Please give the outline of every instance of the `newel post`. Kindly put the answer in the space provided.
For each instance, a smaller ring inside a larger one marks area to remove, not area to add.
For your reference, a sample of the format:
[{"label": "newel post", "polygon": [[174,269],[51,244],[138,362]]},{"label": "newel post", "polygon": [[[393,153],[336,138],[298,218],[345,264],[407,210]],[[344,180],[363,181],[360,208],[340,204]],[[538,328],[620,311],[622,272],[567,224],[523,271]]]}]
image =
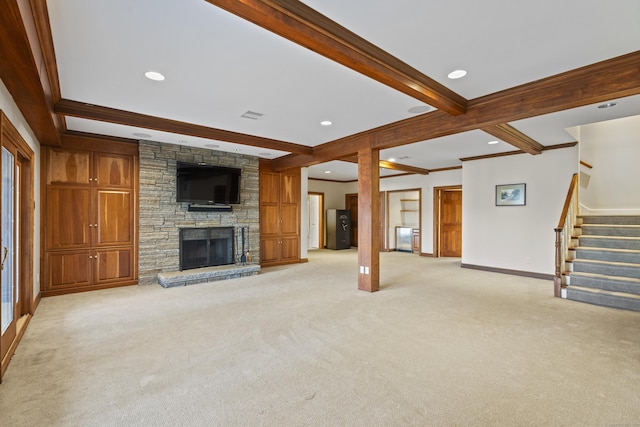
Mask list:
[{"label": "newel post", "polygon": [[561,297],[562,279],[562,267],[563,261],[562,250],[562,236],[563,228],[555,228],[555,264],[554,287],[554,297]]}]

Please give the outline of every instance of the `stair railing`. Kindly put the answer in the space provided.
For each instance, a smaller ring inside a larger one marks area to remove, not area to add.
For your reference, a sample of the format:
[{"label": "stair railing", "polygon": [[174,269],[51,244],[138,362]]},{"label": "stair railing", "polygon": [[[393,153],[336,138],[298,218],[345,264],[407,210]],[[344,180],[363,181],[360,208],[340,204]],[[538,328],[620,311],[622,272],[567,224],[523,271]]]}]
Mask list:
[{"label": "stair railing", "polygon": [[569,247],[570,246],[574,227],[577,221],[577,215],[579,214],[578,191],[578,175],[576,172],[572,178],[558,225],[555,229],[555,261],[554,294],[555,297],[561,297],[563,288],[566,288],[566,283],[563,279],[563,272],[566,271],[566,261],[568,257]]}]

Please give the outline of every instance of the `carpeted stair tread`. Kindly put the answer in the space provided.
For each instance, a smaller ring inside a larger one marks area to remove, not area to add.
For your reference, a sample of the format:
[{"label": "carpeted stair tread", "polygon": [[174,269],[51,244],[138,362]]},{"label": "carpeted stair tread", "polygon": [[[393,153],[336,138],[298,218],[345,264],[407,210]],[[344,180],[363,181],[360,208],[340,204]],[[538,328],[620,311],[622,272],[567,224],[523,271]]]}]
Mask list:
[{"label": "carpeted stair tread", "polygon": [[640,224],[640,216],[628,215],[630,216],[620,215],[577,215],[582,221],[583,224],[604,224],[608,223],[615,224]]},{"label": "carpeted stair tread", "polygon": [[636,295],[625,293],[609,291],[601,289],[587,288],[576,286],[571,286],[567,288],[567,299],[603,306],[636,311],[640,311],[640,295]]},{"label": "carpeted stair tread", "polygon": [[633,267],[640,268],[640,264],[638,263],[623,262],[607,261],[598,260],[586,259],[576,259],[572,261],[575,262],[573,263],[578,262],[590,263],[606,265],[612,265],[629,267]]},{"label": "carpeted stair tread", "polygon": [[572,277],[577,276],[594,277],[592,278],[613,279],[632,283],[636,283],[640,286],[640,278],[625,277],[619,276],[613,276],[602,274],[597,273],[579,272],[571,272],[570,275]]},{"label": "carpeted stair tread", "polygon": [[613,262],[619,262],[636,263],[640,264],[640,250],[636,249],[605,248],[599,247],[589,247],[579,246],[572,249],[575,255],[573,260],[580,259],[597,260]]},{"label": "carpeted stair tread", "polygon": [[567,275],[567,283],[572,287],[576,286],[581,287],[601,289],[610,291],[640,295],[640,279],[620,276],[609,276],[597,273],[573,272]]},{"label": "carpeted stair tread", "polygon": [[577,231],[580,231],[579,235],[583,236],[600,235],[614,236],[633,237],[640,237],[640,225],[620,224],[583,224],[580,226],[575,227]]}]

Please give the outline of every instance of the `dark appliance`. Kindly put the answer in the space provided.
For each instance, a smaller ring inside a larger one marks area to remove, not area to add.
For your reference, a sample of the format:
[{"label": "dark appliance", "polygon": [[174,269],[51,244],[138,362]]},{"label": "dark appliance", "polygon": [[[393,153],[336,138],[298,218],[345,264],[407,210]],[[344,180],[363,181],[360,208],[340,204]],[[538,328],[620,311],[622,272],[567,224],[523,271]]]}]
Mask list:
[{"label": "dark appliance", "polygon": [[327,226],[327,249],[349,249],[351,246],[351,229],[350,210],[343,210],[329,209],[327,212],[327,218],[326,222]]}]

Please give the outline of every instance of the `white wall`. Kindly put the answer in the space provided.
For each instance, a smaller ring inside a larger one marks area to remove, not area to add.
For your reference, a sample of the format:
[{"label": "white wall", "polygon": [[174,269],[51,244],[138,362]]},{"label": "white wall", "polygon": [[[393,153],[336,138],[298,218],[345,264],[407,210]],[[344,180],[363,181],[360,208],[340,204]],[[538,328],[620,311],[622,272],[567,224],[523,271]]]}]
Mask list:
[{"label": "white wall", "polygon": [[638,164],[640,157],[640,117],[636,116],[583,126],[580,127],[580,159],[593,166],[593,168],[581,167],[579,196],[581,207],[581,213],[604,214],[640,215],[640,192],[637,187],[640,182],[640,168]]},{"label": "white wall", "polygon": [[3,82],[0,79],[0,108],[27,143],[34,152],[33,164],[34,170],[34,200],[35,204],[34,213],[34,246],[33,250],[34,258],[33,273],[34,271],[33,296],[35,300],[40,291],[40,189],[40,146],[35,136],[21,113]]},{"label": "white wall", "polygon": [[[536,156],[525,154],[464,162],[462,175],[463,193],[463,250],[462,263],[466,264],[552,275],[554,271],[555,238],[554,229],[558,222],[572,175],[578,168],[578,147],[546,151]],[[526,206],[495,206],[495,185],[526,183]]]}]

